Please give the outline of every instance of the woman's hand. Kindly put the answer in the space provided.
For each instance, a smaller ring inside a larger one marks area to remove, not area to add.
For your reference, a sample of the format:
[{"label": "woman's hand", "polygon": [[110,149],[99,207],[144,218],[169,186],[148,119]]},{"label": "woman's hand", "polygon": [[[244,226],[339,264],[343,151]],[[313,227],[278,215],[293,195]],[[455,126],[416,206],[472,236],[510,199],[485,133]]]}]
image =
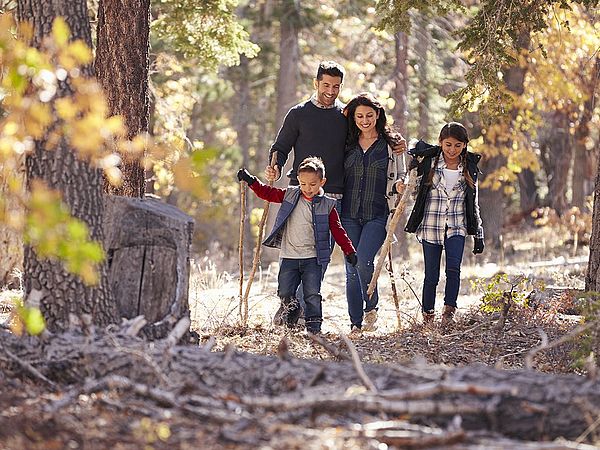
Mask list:
[{"label": "woman's hand", "polygon": [[405,139],[405,138],[400,135],[398,135],[396,141],[396,143],[392,148],[393,153],[397,155],[401,155],[403,153],[407,150],[407,143]]}]

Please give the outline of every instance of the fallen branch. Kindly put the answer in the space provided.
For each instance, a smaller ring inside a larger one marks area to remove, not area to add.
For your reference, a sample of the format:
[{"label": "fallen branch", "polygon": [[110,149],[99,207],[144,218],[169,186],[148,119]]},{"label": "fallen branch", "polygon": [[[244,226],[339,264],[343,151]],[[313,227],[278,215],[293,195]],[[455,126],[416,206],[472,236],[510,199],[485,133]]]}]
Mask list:
[{"label": "fallen branch", "polygon": [[52,388],[53,390],[57,390],[57,385],[46,377],[37,369],[27,362],[19,358],[6,348],[1,345],[2,350],[10,359],[34,378],[42,381]]},{"label": "fallen branch", "polygon": [[367,290],[367,294],[370,298],[375,290],[379,276],[392,243],[396,227],[401,218],[409,198],[411,192],[413,191],[416,180],[416,170],[414,169],[409,172],[409,179],[408,184],[403,191],[402,196],[387,226],[387,234],[384,242],[381,248],[379,256],[370,282]]},{"label": "fallen branch", "polygon": [[366,388],[372,392],[377,393],[378,391],[374,384],[367,375],[363,367],[359,356],[357,351],[355,347],[345,334],[341,334],[341,337],[344,342],[349,350],[351,355],[353,364],[356,371],[359,377]]}]

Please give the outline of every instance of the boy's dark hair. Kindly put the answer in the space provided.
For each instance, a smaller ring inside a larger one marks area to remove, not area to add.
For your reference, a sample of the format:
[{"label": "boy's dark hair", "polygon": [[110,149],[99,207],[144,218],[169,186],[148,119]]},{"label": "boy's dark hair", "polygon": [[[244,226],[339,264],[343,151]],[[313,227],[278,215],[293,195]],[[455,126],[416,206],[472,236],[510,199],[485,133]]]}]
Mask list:
[{"label": "boy's dark hair", "polygon": [[342,82],[345,72],[344,68],[339,64],[333,61],[321,61],[318,68],[316,78],[319,82],[321,80],[324,74],[334,77],[340,77]]},{"label": "boy's dark hair", "polygon": [[297,170],[298,174],[302,172],[312,173],[316,173],[322,180],[325,176],[325,167],[323,162],[321,158],[313,156],[304,159],[300,164]]}]

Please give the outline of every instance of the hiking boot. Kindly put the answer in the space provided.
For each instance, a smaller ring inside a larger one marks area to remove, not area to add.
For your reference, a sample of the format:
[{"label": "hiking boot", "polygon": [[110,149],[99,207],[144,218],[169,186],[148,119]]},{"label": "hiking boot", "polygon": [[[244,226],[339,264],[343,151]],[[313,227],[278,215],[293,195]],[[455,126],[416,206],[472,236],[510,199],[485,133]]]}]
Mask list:
[{"label": "hiking boot", "polygon": [[428,326],[432,325],[434,322],[435,317],[435,313],[433,309],[429,311],[423,311],[423,325]]},{"label": "hiking boot", "polygon": [[444,326],[448,326],[454,323],[453,319],[456,311],[456,307],[445,305],[444,308],[442,315],[441,324],[444,328]]},{"label": "hiking boot", "polygon": [[378,317],[376,308],[372,310],[368,311],[364,313],[364,315],[362,331],[371,332],[376,330],[377,328],[376,322]]},{"label": "hiking boot", "polygon": [[361,336],[362,334],[362,328],[356,325],[353,325],[352,324],[350,333],[348,335],[349,338],[357,338]]}]

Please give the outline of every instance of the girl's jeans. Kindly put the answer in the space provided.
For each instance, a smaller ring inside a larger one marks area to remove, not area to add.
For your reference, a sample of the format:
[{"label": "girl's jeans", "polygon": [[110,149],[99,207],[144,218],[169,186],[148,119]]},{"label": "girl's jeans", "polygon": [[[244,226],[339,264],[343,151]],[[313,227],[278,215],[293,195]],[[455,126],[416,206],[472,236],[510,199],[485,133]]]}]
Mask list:
[{"label": "girl's jeans", "polygon": [[368,221],[364,221],[360,219],[342,218],[341,222],[356,250],[358,262],[355,268],[346,262],[346,293],[351,324],[361,327],[364,313],[377,308],[378,300],[378,293],[376,288],[370,300],[367,294],[367,289],[374,271],[374,258],[384,242],[386,235],[386,225],[387,217],[379,217]]},{"label": "girl's jeans", "polygon": [[426,241],[422,241],[425,269],[425,275],[422,298],[423,303],[422,307],[424,312],[430,312],[434,310],[435,303],[436,289],[439,280],[440,272],[440,264],[442,249],[445,248],[445,260],[446,280],[444,300],[444,304],[449,306],[456,307],[460,284],[460,268],[462,260],[465,242],[465,236],[455,235],[444,239],[444,245],[433,244]]},{"label": "girl's jeans", "polygon": [[296,292],[301,282],[303,287],[303,296],[305,304],[305,312],[306,328],[312,332],[319,332],[321,328],[322,318],[322,300],[320,291],[321,287],[322,271],[322,266],[317,263],[317,258],[293,259],[283,258],[280,263],[280,267],[278,277],[278,296],[283,299],[295,297]]}]

